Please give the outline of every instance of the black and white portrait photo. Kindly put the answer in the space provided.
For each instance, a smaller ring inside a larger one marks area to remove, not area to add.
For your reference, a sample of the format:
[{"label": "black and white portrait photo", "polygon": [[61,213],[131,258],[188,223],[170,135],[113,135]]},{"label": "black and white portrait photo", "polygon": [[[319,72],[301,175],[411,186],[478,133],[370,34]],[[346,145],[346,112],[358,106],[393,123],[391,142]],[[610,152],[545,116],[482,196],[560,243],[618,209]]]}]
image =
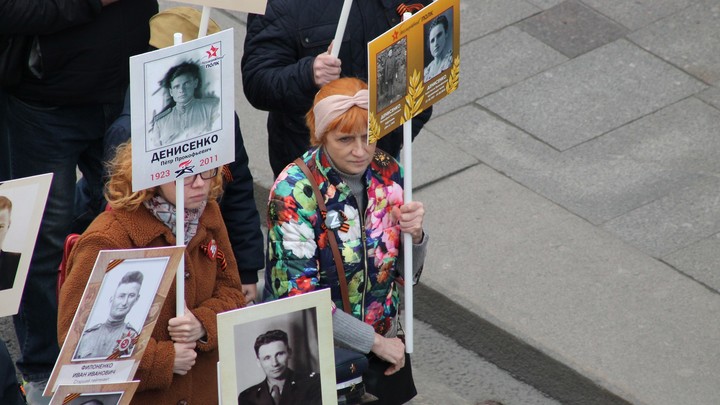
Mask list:
[{"label": "black and white portrait photo", "polygon": [[210,133],[220,129],[220,100],[213,88],[214,78],[211,72],[201,68],[199,63],[192,61],[185,61],[169,68],[160,82],[165,101],[161,110],[154,114],[152,119],[148,138],[150,150],[170,145]]},{"label": "black and white portrait photo", "polygon": [[449,9],[429,22],[424,25],[425,49],[425,53],[424,82],[428,82],[452,66],[453,60],[453,8]]},{"label": "black and white portrait photo", "polygon": [[12,224],[12,217],[13,205],[11,200],[7,196],[0,195],[0,291],[10,289],[13,287],[19,264],[21,253],[17,252],[9,251],[4,247],[4,242]]},{"label": "black and white portrait photo", "polygon": [[219,367],[222,396],[221,405],[248,405],[305,404],[309,405],[335,403],[337,399],[332,328],[330,290],[324,289],[218,314],[218,346],[220,357]]},{"label": "black and white portrait photo", "polygon": [[[221,121],[219,76],[192,59],[188,59],[176,64],[165,70],[161,78],[157,80],[158,86],[152,93],[151,101],[153,105],[147,138],[147,149],[151,150],[178,143],[217,131],[221,128]],[[163,66],[165,59],[153,63]],[[162,68],[158,66],[150,71],[156,72]]]},{"label": "black and white portrait photo", "polygon": [[403,38],[377,54],[377,103],[379,112],[401,99],[405,95],[407,76],[407,38]]},{"label": "black and white portrait photo", "polygon": [[112,355],[116,358],[127,357],[131,355],[144,324],[162,278],[162,272],[156,271],[147,271],[148,267],[136,266],[137,260],[126,260],[106,274],[103,280],[96,299],[75,350],[72,360],[106,359]]},{"label": "black and white portrait photo", "polygon": [[236,327],[236,363],[239,389],[238,404],[249,405],[302,404],[313,405],[322,403],[319,367],[316,310],[311,308]]}]

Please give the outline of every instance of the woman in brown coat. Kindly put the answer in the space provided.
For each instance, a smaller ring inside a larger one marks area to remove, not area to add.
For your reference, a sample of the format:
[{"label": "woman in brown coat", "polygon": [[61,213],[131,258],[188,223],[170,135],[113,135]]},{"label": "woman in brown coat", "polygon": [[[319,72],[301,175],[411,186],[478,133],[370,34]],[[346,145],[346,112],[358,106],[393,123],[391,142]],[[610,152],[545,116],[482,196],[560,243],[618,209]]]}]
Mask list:
[{"label": "woman in brown coat", "polygon": [[[222,181],[216,168],[185,179],[185,293],[186,309],[185,316],[176,317],[175,286],[171,287],[134,378],[141,381],[132,404],[214,404],[218,403],[216,366],[218,359],[218,347],[216,314],[245,306],[236,263],[222,218],[215,199],[221,191]],[[100,250],[175,246],[175,182],[136,192],[131,191],[131,149],[128,143],[119,147],[117,155],[111,164],[111,178],[107,188],[106,197],[113,210],[101,214],[80,237],[72,251],[68,264],[68,274],[60,295],[58,326],[59,341],[63,343]],[[217,254],[208,253],[208,248],[214,243],[217,247]]]}]

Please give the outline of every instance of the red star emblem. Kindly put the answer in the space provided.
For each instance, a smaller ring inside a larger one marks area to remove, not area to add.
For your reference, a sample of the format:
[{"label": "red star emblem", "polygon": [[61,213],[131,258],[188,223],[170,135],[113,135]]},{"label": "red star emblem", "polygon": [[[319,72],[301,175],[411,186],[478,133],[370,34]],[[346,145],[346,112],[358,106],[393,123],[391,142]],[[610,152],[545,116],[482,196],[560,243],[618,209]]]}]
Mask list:
[{"label": "red star emblem", "polygon": [[217,57],[217,51],[220,49],[213,46],[215,45],[211,45],[211,47],[209,51],[206,51],[207,55],[208,53],[208,58]]},{"label": "red star emblem", "polygon": [[392,34],[393,40],[394,41],[396,41],[399,35],[398,31],[394,31],[393,36]]}]

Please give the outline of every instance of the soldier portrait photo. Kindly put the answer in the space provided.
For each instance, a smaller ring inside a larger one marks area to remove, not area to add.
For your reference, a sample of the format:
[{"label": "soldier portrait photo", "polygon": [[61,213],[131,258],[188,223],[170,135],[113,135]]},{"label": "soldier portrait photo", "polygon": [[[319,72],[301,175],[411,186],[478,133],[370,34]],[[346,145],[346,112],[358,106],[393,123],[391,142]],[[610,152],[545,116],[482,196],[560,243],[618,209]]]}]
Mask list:
[{"label": "soldier portrait photo", "polygon": [[148,136],[148,149],[154,149],[174,144],[208,134],[221,128],[221,119],[220,99],[210,92],[206,91],[204,83],[204,69],[199,64],[192,61],[185,61],[170,68],[161,79],[160,83],[166,102],[160,111],[153,115],[150,132]]},{"label": "soldier portrait photo", "polygon": [[377,54],[377,99],[378,111],[383,110],[392,104],[398,101],[404,96],[406,88],[407,73],[407,38],[404,37],[387,48]]},{"label": "soldier portrait photo", "polygon": [[453,62],[453,34],[452,25],[453,19],[452,15],[453,9],[451,8],[442,14],[424,25],[425,38],[425,55],[424,82],[429,81],[451,67]]},{"label": "soldier portrait photo", "polygon": [[254,345],[254,350],[258,365],[263,371],[265,378],[256,384],[242,391],[238,397],[238,405],[269,405],[302,404],[309,405],[322,404],[321,385],[319,373],[313,372],[297,372],[290,367],[290,361],[294,352],[289,344],[288,334],[282,330],[276,329],[267,331],[256,338]]},{"label": "soldier portrait photo", "polygon": [[143,265],[148,259],[126,259],[105,273],[82,332],[70,361],[101,360],[111,358],[123,358],[131,356],[136,346],[137,340],[144,326],[159,287],[163,274]]},{"label": "soldier portrait photo", "polygon": [[[140,292],[144,277],[140,271],[130,271],[123,276],[109,300],[110,307],[108,316],[104,322],[95,324],[85,329],[78,343],[73,360],[87,359],[106,358],[113,354],[117,351],[120,357],[130,355],[142,325],[133,325],[126,321],[126,317],[140,298]],[[94,309],[103,298],[102,290]]]},{"label": "soldier portrait photo", "polygon": [[11,226],[12,208],[12,202],[8,197],[0,196],[0,291],[10,289],[13,287],[18,268],[21,255],[20,253],[5,250],[4,246],[4,242]]}]

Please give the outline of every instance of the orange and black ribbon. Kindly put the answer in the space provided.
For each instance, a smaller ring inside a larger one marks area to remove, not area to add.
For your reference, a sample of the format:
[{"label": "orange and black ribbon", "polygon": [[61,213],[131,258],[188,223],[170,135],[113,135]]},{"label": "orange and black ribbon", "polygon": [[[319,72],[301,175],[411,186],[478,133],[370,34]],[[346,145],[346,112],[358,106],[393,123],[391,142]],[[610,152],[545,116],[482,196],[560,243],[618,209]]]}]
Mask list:
[{"label": "orange and black ribbon", "polygon": [[[218,247],[216,254],[215,260],[218,261],[220,266],[220,270],[224,272],[227,268],[227,262],[224,254]],[[202,245],[202,243],[199,247],[203,253],[207,255],[208,253],[208,246],[206,245]]]},{"label": "orange and black ribbon", "polygon": [[408,12],[413,13],[418,11],[424,7],[422,4],[418,3],[409,4],[407,5],[403,3],[398,6],[396,10],[398,14],[398,15],[402,17],[405,12]]}]

